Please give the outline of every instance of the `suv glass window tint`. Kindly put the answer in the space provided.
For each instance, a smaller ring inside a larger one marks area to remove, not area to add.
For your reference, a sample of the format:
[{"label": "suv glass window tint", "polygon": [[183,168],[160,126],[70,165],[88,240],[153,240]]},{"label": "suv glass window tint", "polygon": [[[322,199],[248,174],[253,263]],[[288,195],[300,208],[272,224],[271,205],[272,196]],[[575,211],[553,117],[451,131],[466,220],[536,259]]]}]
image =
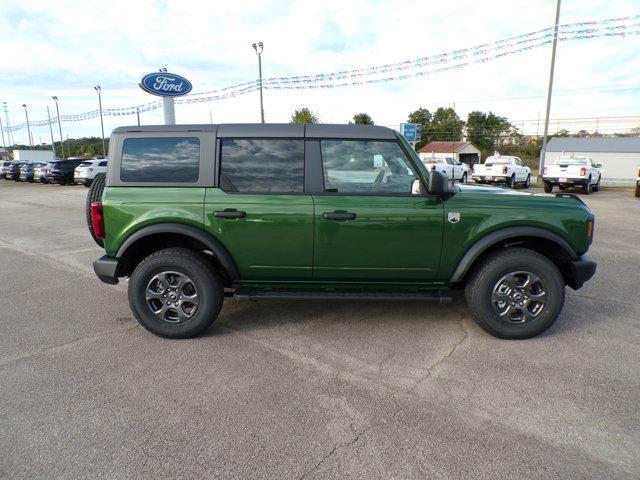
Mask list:
[{"label": "suv glass window tint", "polygon": [[304,141],[295,139],[221,139],[221,187],[227,191],[250,192],[301,193],[304,189]]},{"label": "suv glass window tint", "polygon": [[197,182],[199,177],[200,149],[200,142],[198,138],[190,137],[158,137],[156,138],[128,138],[124,140],[120,177],[123,182]]},{"label": "suv glass window tint", "polygon": [[398,143],[393,142],[358,140],[322,140],[321,144],[322,160],[324,173],[325,191],[331,192],[365,194],[411,194],[413,181],[418,178],[416,172]]},{"label": "suv glass window tint", "polygon": [[83,167],[87,167],[92,165],[92,163],[90,162],[83,162],[78,166]]},{"label": "suv glass window tint", "polygon": [[98,165],[100,167],[106,167],[107,165],[107,161],[100,161]]}]

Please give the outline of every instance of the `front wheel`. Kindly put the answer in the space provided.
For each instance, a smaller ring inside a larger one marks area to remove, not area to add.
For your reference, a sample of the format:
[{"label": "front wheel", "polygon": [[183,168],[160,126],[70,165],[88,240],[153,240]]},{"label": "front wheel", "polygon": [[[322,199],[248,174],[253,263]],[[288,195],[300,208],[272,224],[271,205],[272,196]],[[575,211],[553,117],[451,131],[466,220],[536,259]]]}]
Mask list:
[{"label": "front wheel", "polygon": [[563,307],[565,294],[565,286],[563,278],[556,265],[546,257],[534,251],[524,248],[510,248],[495,252],[487,257],[476,267],[467,284],[465,292],[468,307],[475,320],[486,331],[497,338],[512,339],[524,339],[533,337],[541,333],[551,326],[557,318]]},{"label": "front wheel", "polygon": [[592,189],[591,181],[591,177],[589,177],[587,181],[583,186],[583,192],[585,195],[589,195],[591,193]]},{"label": "front wheel", "polygon": [[130,306],[135,316],[144,328],[159,336],[169,338],[190,338],[198,335],[208,328],[216,319],[223,304],[224,290],[221,278],[204,254],[183,248],[168,248],[154,253],[145,258],[135,269],[129,281],[128,295]]}]

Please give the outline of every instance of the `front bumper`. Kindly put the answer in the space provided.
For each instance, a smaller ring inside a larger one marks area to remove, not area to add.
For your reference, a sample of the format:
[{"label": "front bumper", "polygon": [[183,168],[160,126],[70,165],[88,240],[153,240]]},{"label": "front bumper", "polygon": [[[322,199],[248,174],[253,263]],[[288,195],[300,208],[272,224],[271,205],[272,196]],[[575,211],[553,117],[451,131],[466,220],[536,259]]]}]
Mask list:
[{"label": "front bumper", "polygon": [[582,256],[570,261],[568,265],[568,270],[566,274],[567,285],[571,287],[572,289],[577,290],[583,286],[585,282],[592,278],[596,271],[597,264],[587,255]]},{"label": "front bumper", "polygon": [[94,271],[99,279],[103,282],[109,284],[114,285],[119,282],[117,274],[118,263],[118,259],[111,257],[103,256],[93,261],[93,265]]}]

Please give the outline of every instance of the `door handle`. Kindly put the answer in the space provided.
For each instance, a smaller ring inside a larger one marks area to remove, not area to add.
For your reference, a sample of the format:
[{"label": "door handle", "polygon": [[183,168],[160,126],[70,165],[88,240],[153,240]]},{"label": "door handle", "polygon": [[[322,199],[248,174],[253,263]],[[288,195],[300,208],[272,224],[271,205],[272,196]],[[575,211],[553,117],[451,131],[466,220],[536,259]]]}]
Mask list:
[{"label": "door handle", "polygon": [[222,218],[245,218],[246,216],[246,212],[242,211],[230,211],[227,210],[223,211],[215,211],[213,212],[215,217]]},{"label": "door handle", "polygon": [[322,214],[323,218],[323,219],[332,220],[342,221],[351,220],[355,220],[356,218],[356,214],[354,213],[346,212],[348,213],[330,212],[326,212]]}]

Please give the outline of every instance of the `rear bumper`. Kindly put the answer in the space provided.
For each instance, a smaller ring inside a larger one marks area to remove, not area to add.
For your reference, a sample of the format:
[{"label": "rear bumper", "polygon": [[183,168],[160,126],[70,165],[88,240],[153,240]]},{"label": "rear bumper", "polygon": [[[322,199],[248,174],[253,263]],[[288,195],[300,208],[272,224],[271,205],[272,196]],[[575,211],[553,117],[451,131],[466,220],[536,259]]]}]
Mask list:
[{"label": "rear bumper", "polygon": [[597,264],[587,255],[582,256],[570,261],[568,265],[567,279],[567,283],[572,289],[577,290],[583,286],[585,282],[592,278],[596,271]]},{"label": "rear bumper", "polygon": [[[582,185],[586,184],[588,180],[585,178],[580,177],[576,178],[571,178],[559,177],[543,177],[543,182],[554,185]],[[564,179],[560,182],[560,178]]]},{"label": "rear bumper", "polygon": [[479,175],[473,174],[472,177],[473,180],[492,182],[506,182],[508,177],[503,175],[498,176],[488,175]]},{"label": "rear bumper", "polygon": [[109,284],[114,285],[119,282],[117,274],[118,260],[114,258],[106,256],[103,256],[93,261],[93,265],[94,271],[99,279],[103,282]]}]

